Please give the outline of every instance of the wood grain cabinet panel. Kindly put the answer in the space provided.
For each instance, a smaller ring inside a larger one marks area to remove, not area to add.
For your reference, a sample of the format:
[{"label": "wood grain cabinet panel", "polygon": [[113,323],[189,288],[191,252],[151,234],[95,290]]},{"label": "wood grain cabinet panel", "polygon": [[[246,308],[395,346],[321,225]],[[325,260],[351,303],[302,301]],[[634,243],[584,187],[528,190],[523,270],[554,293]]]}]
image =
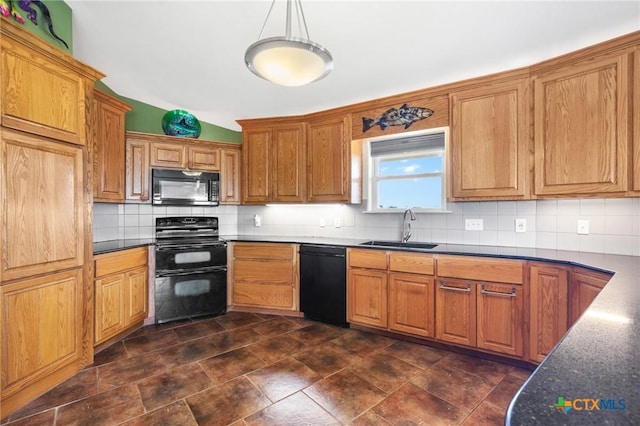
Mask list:
[{"label": "wood grain cabinet panel", "polygon": [[242,168],[242,204],[265,203],[271,200],[271,195],[272,166],[271,162],[272,150],[272,133],[271,128],[258,128],[256,129],[243,129]]},{"label": "wood grain cabinet panel", "polygon": [[187,163],[186,148],[183,144],[172,144],[155,142],[155,143],[150,144],[150,151],[151,155],[150,160],[151,167],[172,168],[177,168],[182,169],[186,168]]},{"label": "wood grain cabinet panel", "polygon": [[530,298],[529,302],[530,322],[530,362],[541,362],[558,342],[568,329],[568,278],[569,274],[566,268],[535,264],[530,266]]},{"label": "wood grain cabinet panel", "polygon": [[0,279],[6,281],[69,268],[82,266],[84,262],[85,209],[84,182],[85,165],[82,148],[33,135],[1,128],[0,191],[2,195],[3,235],[1,246]]},{"label": "wood grain cabinet panel", "polygon": [[607,274],[581,269],[571,271],[570,285],[569,292],[570,296],[569,319],[569,326],[573,325],[577,320],[593,301],[608,282],[611,276]]},{"label": "wood grain cabinet panel", "polygon": [[435,297],[434,278],[430,276],[402,273],[389,273],[389,317],[388,326],[390,330],[426,337],[435,337]]},{"label": "wood grain cabinet panel", "polygon": [[296,124],[292,126],[278,126],[273,128],[273,159],[272,200],[278,202],[303,202],[305,198],[305,147],[304,124]]},{"label": "wood grain cabinet panel", "polygon": [[102,254],[95,256],[95,299],[94,344],[97,346],[142,324],[143,320],[148,317],[148,247],[139,247],[131,249]]},{"label": "wood grain cabinet panel", "polygon": [[78,145],[87,145],[87,108],[91,107],[91,100],[94,82],[105,76],[102,73],[76,60],[70,55],[41,40],[14,23],[3,20],[0,29],[0,110],[2,126],[13,128]]},{"label": "wood grain cabinet panel", "polygon": [[528,79],[518,78],[511,81],[496,83],[482,87],[450,94],[452,124],[450,146],[452,169],[450,175],[451,199],[516,199],[528,197],[528,170],[527,165],[529,138],[528,101]]},{"label": "wood grain cabinet panel", "polygon": [[468,346],[476,346],[476,286],[472,281],[449,278],[440,278],[436,287],[436,338],[443,341]]},{"label": "wood grain cabinet panel", "polygon": [[567,195],[620,193],[628,190],[629,120],[629,57],[625,52],[577,61],[569,66],[546,70],[542,67],[535,70],[533,75],[534,87],[535,178],[535,195]]},{"label": "wood grain cabinet panel", "polygon": [[132,108],[120,101],[99,91],[95,91],[93,104],[94,116],[94,125],[93,148],[94,189],[93,193],[95,202],[124,202],[125,196],[125,113]]},{"label": "wood grain cabinet panel", "polygon": [[219,171],[221,166],[220,161],[220,149],[203,146],[197,145],[199,146],[187,146],[188,164],[188,169],[192,170],[211,171]]},{"label": "wood grain cabinet panel", "polygon": [[221,149],[221,154],[220,192],[220,204],[240,204],[241,199],[240,180],[240,158],[241,154],[240,150]]},{"label": "wood grain cabinet panel", "polygon": [[518,357],[524,356],[523,346],[524,342],[523,334],[524,324],[524,298],[522,286],[491,283],[476,283],[477,299],[477,347]]},{"label": "wood grain cabinet panel", "polygon": [[82,269],[78,268],[67,271],[10,283],[0,286],[0,293],[2,320],[0,324],[1,341],[2,395],[3,415],[11,412],[23,405],[36,395],[58,384],[77,371],[81,352],[82,332]]},{"label": "wood grain cabinet panel", "polygon": [[633,53],[633,65],[634,63],[633,75],[635,76],[632,91],[633,89],[633,103],[632,107],[633,115],[633,158],[632,163],[633,167],[632,186],[632,190],[640,192],[640,48],[636,48]]},{"label": "wood grain cabinet panel", "polygon": [[133,201],[144,202],[150,200],[150,176],[151,172],[150,167],[150,153],[149,142],[128,138],[126,142],[126,200]]},{"label": "wood grain cabinet panel", "polygon": [[286,311],[299,311],[299,275],[297,249],[298,245],[292,244],[264,243],[231,243],[229,248],[233,262],[229,271],[230,283],[230,305],[237,307],[246,307],[259,309]]},{"label": "wood grain cabinet panel", "polygon": [[350,172],[351,162],[350,157],[351,131],[350,116],[338,116],[314,120],[308,123],[307,152],[307,201],[312,202],[350,202]]},{"label": "wood grain cabinet panel", "polygon": [[348,274],[347,305],[347,313],[348,321],[353,323],[382,328],[387,328],[388,306],[388,278],[386,270],[374,270],[355,268],[349,268]]}]

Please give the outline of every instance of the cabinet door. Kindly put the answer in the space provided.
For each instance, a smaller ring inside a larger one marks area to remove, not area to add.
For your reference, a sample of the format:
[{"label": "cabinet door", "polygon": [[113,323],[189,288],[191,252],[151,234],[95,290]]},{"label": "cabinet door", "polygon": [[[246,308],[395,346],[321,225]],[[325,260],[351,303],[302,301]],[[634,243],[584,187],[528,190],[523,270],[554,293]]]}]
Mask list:
[{"label": "cabinet door", "polygon": [[530,266],[530,360],[534,362],[541,362],[567,331],[568,303],[568,271],[562,268],[534,265]]},{"label": "cabinet door", "polygon": [[634,67],[633,74],[637,78],[634,78],[632,111],[634,111],[633,116],[634,121],[633,126],[633,191],[640,191],[640,112],[640,78],[637,77],[640,75],[640,47],[633,52],[633,61]]},{"label": "cabinet door", "polygon": [[593,301],[609,280],[601,276],[587,273],[572,272],[571,276],[570,293],[570,321],[569,326],[574,323]]},{"label": "cabinet door", "polygon": [[126,140],[126,200],[142,202],[150,200],[150,187],[149,183],[150,173],[150,167],[149,163],[150,157],[148,142],[132,140]]},{"label": "cabinet door", "polygon": [[628,186],[627,165],[629,137],[628,133],[629,125],[628,105],[629,99],[629,58],[625,53],[578,62],[547,72],[539,70],[534,77],[535,116],[534,120],[535,142],[535,191],[536,195],[583,194],[602,194],[625,191]]},{"label": "cabinet door", "polygon": [[271,190],[270,188],[272,176],[271,159],[271,128],[260,128],[254,129],[243,130],[242,165],[242,203],[265,203],[270,200]]},{"label": "cabinet door", "polygon": [[0,50],[1,69],[0,74],[0,93],[1,125],[79,145],[85,145],[87,141],[87,109],[91,107],[90,101],[94,81],[100,79],[103,75],[76,60],[43,42],[24,30],[14,28],[19,26],[4,23],[1,27]]},{"label": "cabinet door", "polygon": [[82,348],[82,269],[74,269],[59,273],[51,274],[0,286],[0,294],[2,321],[0,321],[1,377],[2,407],[4,413],[10,413],[77,372],[79,368],[79,360]]},{"label": "cabinet door", "polygon": [[451,150],[451,199],[513,199],[522,198],[528,195],[527,178],[527,162],[529,137],[528,128],[528,79],[516,80],[451,94],[452,121]]},{"label": "cabinet door", "polygon": [[436,338],[448,342],[469,346],[476,346],[476,288],[475,283],[467,280],[440,278],[436,291]]},{"label": "cabinet door", "polygon": [[232,150],[222,149],[221,154],[220,192],[220,204],[240,204],[240,150]]},{"label": "cabinet door", "polygon": [[338,116],[334,118],[312,121],[308,125],[307,166],[308,170],[307,187],[308,201],[315,202],[349,202],[350,174],[350,123],[349,117]]},{"label": "cabinet door", "polygon": [[387,328],[387,272],[379,270],[371,270],[355,268],[349,268],[347,289],[348,305],[347,313],[349,322],[376,327]]},{"label": "cabinet door", "polygon": [[435,299],[434,280],[432,276],[419,275],[415,274],[389,273],[389,329],[426,337],[435,337]]},{"label": "cabinet door", "polygon": [[124,273],[119,273],[95,280],[95,339],[95,343],[100,343],[115,335],[121,331],[126,327],[125,304],[126,296],[125,292],[126,288],[126,277]]},{"label": "cabinet door", "polygon": [[273,131],[273,162],[274,178],[272,183],[273,187],[273,201],[286,202],[303,202],[305,199],[305,137],[303,124],[295,124],[295,125],[275,127]]},{"label": "cabinet door", "polygon": [[145,319],[148,313],[148,267],[140,267],[129,271],[124,274],[125,290],[125,302],[124,306],[125,316],[125,325],[128,326]]},{"label": "cabinet door", "polygon": [[150,160],[150,165],[153,167],[176,168],[185,169],[187,162],[185,152],[185,146],[181,144],[156,143],[150,143],[150,151],[151,155]]},{"label": "cabinet door", "polygon": [[84,192],[84,165],[82,148],[3,128],[1,132],[2,140],[0,159],[0,192],[2,196],[2,227],[3,237],[0,243],[0,280],[5,281],[80,266],[84,264],[84,215],[86,206]]},{"label": "cabinet door", "polygon": [[523,355],[523,329],[524,325],[523,304],[524,300],[522,286],[492,283],[475,284],[480,287],[477,296],[477,347],[519,357]]},{"label": "cabinet door", "polygon": [[203,146],[187,146],[188,160],[188,168],[191,170],[214,171],[220,171],[220,149]]},{"label": "cabinet door", "polygon": [[125,104],[98,91],[94,93],[94,135],[93,139],[94,147],[93,152],[94,178],[94,201],[119,202],[124,202],[125,196],[125,112],[131,108]]}]

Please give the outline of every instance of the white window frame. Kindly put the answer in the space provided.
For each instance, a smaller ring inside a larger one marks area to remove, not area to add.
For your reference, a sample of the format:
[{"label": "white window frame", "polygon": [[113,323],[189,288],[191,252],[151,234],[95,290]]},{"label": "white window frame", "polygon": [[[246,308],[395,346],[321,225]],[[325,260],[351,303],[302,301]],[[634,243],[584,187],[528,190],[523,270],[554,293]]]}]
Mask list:
[{"label": "white window frame", "polygon": [[[412,208],[415,212],[434,213],[441,213],[448,212],[446,203],[447,173],[447,157],[448,127],[443,128],[431,129],[424,131],[420,131],[404,133],[390,137],[389,136],[367,139],[363,141],[363,154],[364,158],[363,165],[365,169],[363,174],[365,178],[364,182],[365,188],[364,194],[367,194],[366,207],[365,213],[398,213],[404,211],[405,207],[393,208],[379,208],[377,187],[378,189],[378,182],[386,180],[400,180],[427,177],[441,176],[441,208]],[[436,149],[424,149],[411,151],[403,153],[388,154],[384,154],[372,157],[370,151],[371,142],[383,140],[388,140],[399,139],[414,136],[419,136],[434,133],[444,133],[444,147]],[[427,156],[442,156],[442,172],[418,173],[411,175],[378,176],[378,165],[381,160],[391,160],[416,158]]]}]

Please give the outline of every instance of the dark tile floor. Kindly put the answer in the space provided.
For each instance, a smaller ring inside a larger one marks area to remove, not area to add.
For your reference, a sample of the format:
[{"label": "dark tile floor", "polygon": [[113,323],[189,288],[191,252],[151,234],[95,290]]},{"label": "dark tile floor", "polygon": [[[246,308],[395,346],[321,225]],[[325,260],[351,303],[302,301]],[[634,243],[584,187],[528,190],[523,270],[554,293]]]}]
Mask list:
[{"label": "dark tile floor", "polygon": [[302,319],[233,312],[217,318],[145,327],[96,355],[94,364],[4,420],[2,424],[17,425],[236,425],[394,425],[425,424],[502,425],[507,404],[531,372],[516,367],[354,330],[338,328]]}]

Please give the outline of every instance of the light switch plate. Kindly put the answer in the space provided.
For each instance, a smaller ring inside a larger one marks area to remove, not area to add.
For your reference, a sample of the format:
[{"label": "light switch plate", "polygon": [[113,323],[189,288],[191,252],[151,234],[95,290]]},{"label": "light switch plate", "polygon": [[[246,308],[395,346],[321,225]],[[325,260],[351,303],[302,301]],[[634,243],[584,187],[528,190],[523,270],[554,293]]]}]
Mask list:
[{"label": "light switch plate", "polygon": [[340,228],[341,226],[341,219],[340,217],[336,217],[334,220],[334,224],[335,228]]}]

